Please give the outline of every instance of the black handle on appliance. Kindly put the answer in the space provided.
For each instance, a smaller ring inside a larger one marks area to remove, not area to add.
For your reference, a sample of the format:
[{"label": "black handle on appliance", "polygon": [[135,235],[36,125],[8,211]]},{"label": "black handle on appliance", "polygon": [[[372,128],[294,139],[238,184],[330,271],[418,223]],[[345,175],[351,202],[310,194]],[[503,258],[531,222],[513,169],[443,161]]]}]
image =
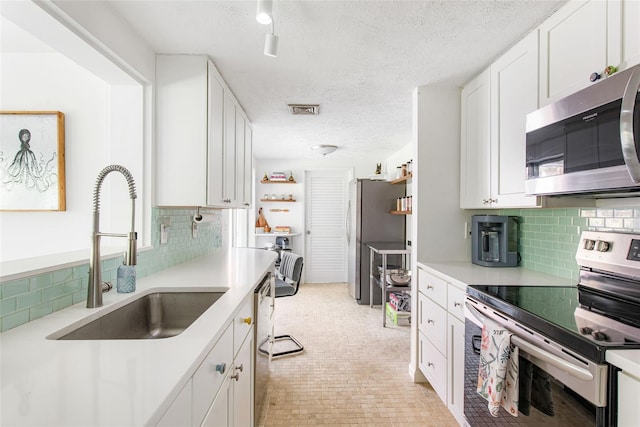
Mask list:
[{"label": "black handle on appliance", "polygon": [[630,75],[622,100],[620,119],[620,138],[622,151],[625,164],[628,172],[632,180],[636,183],[640,183],[640,161],[638,158],[638,152],[636,147],[634,131],[634,113],[636,96],[640,89],[640,67]]},{"label": "black handle on appliance", "polygon": [[489,236],[488,234],[484,234],[482,237],[482,251],[485,252],[489,252]]},{"label": "black handle on appliance", "polygon": [[472,338],[472,348],[474,352],[474,353],[479,355],[481,351],[481,335],[473,335]]}]

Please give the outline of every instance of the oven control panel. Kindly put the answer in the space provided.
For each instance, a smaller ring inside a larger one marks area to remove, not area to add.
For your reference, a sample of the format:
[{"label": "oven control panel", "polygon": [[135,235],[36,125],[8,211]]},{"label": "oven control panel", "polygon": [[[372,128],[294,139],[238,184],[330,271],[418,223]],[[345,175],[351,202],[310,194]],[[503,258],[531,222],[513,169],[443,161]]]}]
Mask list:
[{"label": "oven control panel", "polygon": [[576,254],[576,260],[579,266],[613,272],[627,276],[640,277],[640,234],[618,233],[595,231],[583,231],[578,246]]},{"label": "oven control panel", "polygon": [[640,261],[640,239],[632,239],[631,244],[627,257],[628,260],[631,260]]}]

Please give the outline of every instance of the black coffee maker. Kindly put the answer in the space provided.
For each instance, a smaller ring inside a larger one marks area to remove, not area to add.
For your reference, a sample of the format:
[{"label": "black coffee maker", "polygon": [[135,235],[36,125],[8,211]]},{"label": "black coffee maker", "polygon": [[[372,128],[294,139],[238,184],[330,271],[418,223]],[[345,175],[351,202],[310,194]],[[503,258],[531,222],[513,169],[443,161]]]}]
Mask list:
[{"label": "black coffee maker", "polygon": [[475,264],[490,267],[517,267],[521,258],[518,252],[518,217],[514,216],[482,215],[474,215],[472,218],[472,262]]}]

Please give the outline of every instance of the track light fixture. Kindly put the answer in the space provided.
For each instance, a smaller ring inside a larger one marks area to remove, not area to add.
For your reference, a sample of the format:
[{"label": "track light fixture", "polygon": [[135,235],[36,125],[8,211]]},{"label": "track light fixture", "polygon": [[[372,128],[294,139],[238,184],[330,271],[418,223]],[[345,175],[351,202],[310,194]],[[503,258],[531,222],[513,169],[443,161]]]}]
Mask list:
[{"label": "track light fixture", "polygon": [[256,20],[260,23],[266,25],[271,24],[273,19],[272,14],[272,7],[273,3],[272,0],[257,0],[257,7]]},{"label": "track light fixture", "polygon": [[274,34],[274,23],[272,19],[271,26],[271,33],[266,34],[264,50],[264,54],[268,56],[275,57],[277,56],[278,47],[278,43],[279,39],[277,35]]},{"label": "track light fixture", "polygon": [[260,23],[266,25],[271,25],[271,29],[270,33],[267,33],[265,39],[264,54],[268,56],[275,57],[277,56],[279,37],[275,35],[273,13],[273,0],[257,0],[257,7],[256,20]]}]

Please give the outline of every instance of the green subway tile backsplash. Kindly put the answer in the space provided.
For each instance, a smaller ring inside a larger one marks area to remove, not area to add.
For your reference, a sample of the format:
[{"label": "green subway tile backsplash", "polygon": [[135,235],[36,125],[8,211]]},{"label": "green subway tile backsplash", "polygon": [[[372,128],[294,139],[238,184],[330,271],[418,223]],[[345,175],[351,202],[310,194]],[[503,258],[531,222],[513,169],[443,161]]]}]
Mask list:
[{"label": "green subway tile backsplash", "polygon": [[500,211],[500,215],[511,215],[520,217],[519,240],[519,250],[522,258],[520,265],[525,268],[544,272],[553,275],[577,280],[578,268],[574,258],[580,233],[586,226],[586,219],[580,216],[580,209],[571,208],[569,209],[509,209]]},{"label": "green subway tile backsplash", "polygon": [[[78,303],[86,301],[89,268],[88,264],[59,270],[0,284],[0,328],[2,332]],[[152,213],[152,241],[153,249],[139,252],[136,269],[138,279],[214,251],[222,246],[222,211],[211,211],[215,218],[212,222],[198,224],[197,234],[193,238],[192,229],[192,217],[196,213],[194,209],[179,209],[153,208]],[[115,282],[117,266],[123,261],[120,257],[103,260],[102,267],[103,280]],[[167,244],[160,245],[160,224],[170,222]]]},{"label": "green subway tile backsplash", "polygon": [[640,209],[622,207],[602,209],[597,208],[537,209],[507,209],[499,211],[501,215],[511,215],[520,217],[519,244],[519,249],[522,259],[520,265],[525,268],[540,271],[561,277],[578,280],[578,267],[575,260],[575,255],[580,237],[580,233],[584,230],[595,230],[634,233],[640,233]]}]

